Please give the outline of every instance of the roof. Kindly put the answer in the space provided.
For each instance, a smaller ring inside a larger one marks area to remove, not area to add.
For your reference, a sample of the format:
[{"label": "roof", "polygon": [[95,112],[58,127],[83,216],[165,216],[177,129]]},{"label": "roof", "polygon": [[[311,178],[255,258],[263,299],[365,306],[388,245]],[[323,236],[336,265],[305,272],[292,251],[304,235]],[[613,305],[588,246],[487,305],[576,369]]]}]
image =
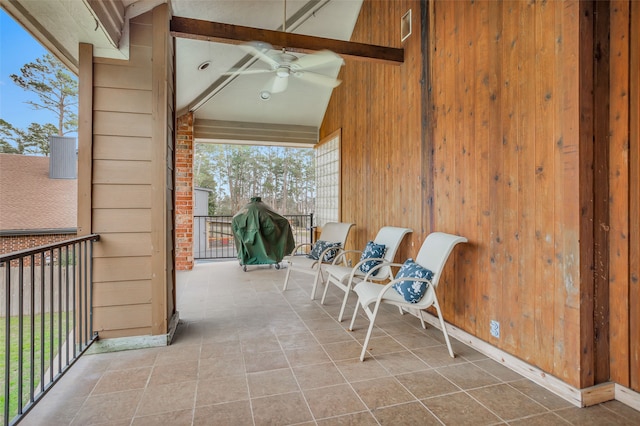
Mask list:
[{"label": "roof", "polygon": [[36,231],[77,228],[77,179],[49,179],[49,157],[29,156],[10,154],[0,154],[0,231]]}]

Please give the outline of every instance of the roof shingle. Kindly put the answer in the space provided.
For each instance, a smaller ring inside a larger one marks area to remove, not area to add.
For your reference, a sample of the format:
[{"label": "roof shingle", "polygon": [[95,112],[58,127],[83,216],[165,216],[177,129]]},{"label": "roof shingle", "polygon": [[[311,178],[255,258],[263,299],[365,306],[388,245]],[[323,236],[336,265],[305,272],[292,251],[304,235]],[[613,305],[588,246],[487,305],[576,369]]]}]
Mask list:
[{"label": "roof shingle", "polygon": [[77,227],[77,179],[49,179],[49,157],[28,156],[11,154],[0,154],[0,231],[16,230],[68,229]]}]

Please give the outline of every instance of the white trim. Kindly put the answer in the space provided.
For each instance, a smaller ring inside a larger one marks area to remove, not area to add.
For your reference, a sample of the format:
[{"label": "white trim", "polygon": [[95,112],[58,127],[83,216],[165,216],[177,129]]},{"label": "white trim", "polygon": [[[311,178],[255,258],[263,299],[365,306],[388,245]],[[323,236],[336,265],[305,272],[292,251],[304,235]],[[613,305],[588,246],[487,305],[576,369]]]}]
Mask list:
[{"label": "white trim", "polygon": [[403,16],[401,19],[401,42],[403,42],[411,35],[412,31],[412,13],[410,8]]},{"label": "white trim", "polygon": [[[640,411],[640,394],[616,384],[609,382],[582,389],[576,388],[534,366],[529,364],[514,356],[446,322],[447,331],[450,336],[473,348],[510,369],[548,390],[578,407],[590,406],[615,399],[635,409]],[[440,329],[438,318],[427,312],[423,319],[435,328]]]},{"label": "white trim", "polygon": [[618,384],[615,384],[615,399],[621,402],[638,411],[640,411],[640,393],[634,391]]},{"label": "white trim", "polygon": [[92,344],[86,352],[86,354],[94,354],[127,350],[148,348],[155,347],[161,347],[170,345],[179,322],[179,313],[177,310],[169,321],[169,330],[167,334],[157,335],[154,336],[150,335],[114,338],[98,340]]}]

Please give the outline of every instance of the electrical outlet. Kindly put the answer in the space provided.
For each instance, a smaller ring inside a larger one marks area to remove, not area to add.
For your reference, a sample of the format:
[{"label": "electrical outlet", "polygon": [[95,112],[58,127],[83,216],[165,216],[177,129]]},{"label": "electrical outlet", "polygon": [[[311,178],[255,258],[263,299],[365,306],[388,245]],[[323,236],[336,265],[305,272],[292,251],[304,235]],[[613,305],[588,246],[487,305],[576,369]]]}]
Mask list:
[{"label": "electrical outlet", "polygon": [[490,333],[493,337],[498,338],[500,337],[500,324],[498,321],[492,320],[490,322]]}]

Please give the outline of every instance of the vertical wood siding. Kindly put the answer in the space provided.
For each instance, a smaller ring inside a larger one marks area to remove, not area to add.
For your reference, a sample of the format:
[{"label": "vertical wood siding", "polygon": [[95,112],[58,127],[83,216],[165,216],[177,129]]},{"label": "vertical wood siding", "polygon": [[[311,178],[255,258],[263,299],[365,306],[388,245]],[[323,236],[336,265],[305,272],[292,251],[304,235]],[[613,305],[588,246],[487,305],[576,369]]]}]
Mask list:
[{"label": "vertical wood siding", "polygon": [[609,146],[609,227],[609,268],[611,376],[614,381],[628,385],[629,379],[629,289],[628,281],[629,267],[628,261],[629,239],[629,202],[628,193],[629,177],[628,173],[629,137],[628,130],[629,60],[629,3],[625,1],[612,1],[610,8],[610,20],[611,24],[610,37],[611,60],[610,65],[610,112],[609,121],[610,125]]},{"label": "vertical wood siding", "polygon": [[[630,333],[639,334],[637,307],[638,206],[629,200],[629,180],[638,179],[637,150],[629,152],[629,60],[629,9],[638,10],[625,1],[611,3],[611,23],[611,89],[602,81],[603,69],[609,72],[601,24],[593,16],[599,2],[557,1],[364,1],[352,41],[405,48],[405,63],[399,67],[348,61],[342,72],[343,85],[335,89],[321,129],[321,136],[342,129],[342,219],[357,223],[348,243],[357,249],[383,225],[407,226],[415,230],[396,259],[413,256],[429,231],[460,233],[470,242],[458,248],[439,288],[445,320],[579,388],[609,380],[608,350],[594,330],[616,320],[624,323],[611,332],[612,370],[618,382],[630,387],[630,370],[637,372],[638,343],[629,343]],[[413,34],[402,44],[399,37],[400,18],[410,7],[413,11]],[[490,320],[500,321],[501,337],[490,336]],[[610,97],[611,110],[605,118],[602,111]],[[594,270],[606,275],[594,279]],[[630,191],[637,195],[637,181]]]},{"label": "vertical wood siding", "polygon": [[[582,367],[581,343],[580,276],[588,266],[581,264],[580,237],[581,182],[579,172],[579,81],[577,48],[579,41],[577,2],[435,2],[435,36],[434,68],[442,70],[433,74],[436,129],[434,135],[436,212],[433,230],[449,230],[465,235],[474,245],[460,250],[476,252],[473,262],[456,264],[457,278],[443,286],[441,293],[445,301],[445,316],[474,335],[545,370],[576,386],[590,385],[589,370]],[[460,274],[471,274],[476,293],[460,291]],[[492,320],[500,322],[500,337],[490,336],[489,325]]]},{"label": "vertical wood siding", "polygon": [[408,9],[412,7],[412,34],[405,42],[405,66],[374,65],[359,61],[347,61],[340,76],[345,82],[334,91],[320,134],[320,139],[340,129],[342,133],[341,196],[341,218],[357,224],[350,234],[347,247],[362,249],[368,240],[373,239],[380,227],[388,225],[408,227],[414,230],[404,241],[395,259],[402,259],[410,255],[415,255],[426,234],[423,228],[423,209],[421,203],[423,196],[422,163],[418,160],[421,154],[422,120],[419,100],[422,92],[421,74],[420,5],[418,1],[364,2],[352,40],[393,47],[401,47],[400,20]]},{"label": "vertical wood siding", "polygon": [[630,261],[630,302],[629,306],[630,316],[630,333],[629,337],[630,345],[630,387],[636,391],[640,391],[640,2],[631,2],[630,19],[631,26],[630,33],[630,94],[629,98],[630,106],[630,194]]}]

